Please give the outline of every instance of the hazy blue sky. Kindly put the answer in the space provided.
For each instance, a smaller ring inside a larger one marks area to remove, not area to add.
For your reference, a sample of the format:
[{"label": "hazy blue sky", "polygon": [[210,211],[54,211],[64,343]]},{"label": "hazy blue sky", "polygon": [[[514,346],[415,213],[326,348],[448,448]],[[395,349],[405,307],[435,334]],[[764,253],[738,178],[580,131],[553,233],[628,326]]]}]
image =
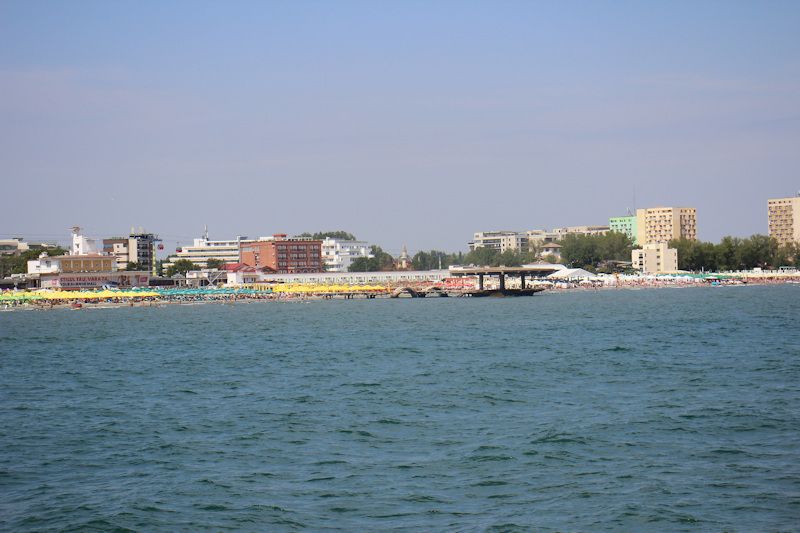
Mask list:
[{"label": "hazy blue sky", "polygon": [[600,224],[632,207],[635,185],[637,206],[676,205],[697,207],[700,238],[715,241],[725,234],[767,233],[766,198],[793,195],[800,187],[800,2],[757,1],[617,2],[332,2],[0,2],[0,234],[66,240],[69,226],[80,224],[96,237],[126,233],[132,224],[162,234],[169,247],[200,235],[206,223],[213,239],[344,228],[397,254],[404,242],[411,249],[464,249],[473,231]]}]

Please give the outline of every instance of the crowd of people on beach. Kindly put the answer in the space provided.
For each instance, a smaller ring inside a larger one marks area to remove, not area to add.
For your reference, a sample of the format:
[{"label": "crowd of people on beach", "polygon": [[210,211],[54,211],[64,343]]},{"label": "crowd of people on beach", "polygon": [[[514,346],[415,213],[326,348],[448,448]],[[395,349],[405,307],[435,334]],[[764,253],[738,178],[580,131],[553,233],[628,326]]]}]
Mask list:
[{"label": "crowd of people on beach", "polygon": [[[135,306],[161,306],[170,304],[231,303],[254,301],[290,301],[360,296],[373,298],[378,296],[387,297],[398,287],[390,286],[296,286],[279,285],[272,287],[213,287],[191,288],[143,288],[138,290],[116,291],[106,289],[101,291],[88,291],[8,290],[0,291],[0,310],[22,309],[93,308]],[[780,275],[751,274],[730,274],[674,275],[636,275],[602,274],[590,278],[559,280],[534,280],[525,285],[555,291],[677,287],[698,287],[707,286],[800,284],[800,274]],[[450,296],[457,296],[472,289],[467,282],[457,290],[442,283],[416,283],[414,289],[421,290],[439,286]]]}]

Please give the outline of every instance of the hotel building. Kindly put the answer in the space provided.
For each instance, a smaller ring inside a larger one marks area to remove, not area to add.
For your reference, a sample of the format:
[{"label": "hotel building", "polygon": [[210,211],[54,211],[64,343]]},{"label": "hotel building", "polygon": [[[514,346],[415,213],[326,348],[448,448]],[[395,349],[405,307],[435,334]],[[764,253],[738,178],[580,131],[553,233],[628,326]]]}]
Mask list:
[{"label": "hotel building", "polygon": [[194,239],[192,245],[179,248],[174,256],[170,257],[170,261],[164,264],[165,269],[181,259],[187,259],[202,268],[206,268],[207,264],[210,259],[217,259],[227,263],[240,263],[240,246],[244,243],[254,241],[248,241],[247,237],[239,236],[234,240],[209,240],[206,232],[203,238]]},{"label": "hotel building", "polygon": [[795,197],[772,199],[768,199],[768,213],[769,235],[775,239],[779,244],[784,245],[793,242],[800,243],[800,193]]},{"label": "hotel building", "polygon": [[678,270],[677,250],[673,248],[669,248],[665,241],[660,243],[649,243],[644,245],[642,249],[636,249],[632,250],[632,267],[644,273],[653,273],[674,272]]},{"label": "hotel building", "polygon": [[321,244],[322,259],[328,272],[348,272],[350,266],[354,260],[360,257],[369,258],[374,257],[370,252],[370,247],[368,243],[363,241],[351,241],[329,238],[325,238]]},{"label": "hotel building", "polygon": [[127,267],[128,263],[137,263],[142,266],[144,270],[154,271],[156,259],[155,246],[160,240],[157,236],[151,233],[145,233],[141,228],[138,233],[131,227],[131,233],[127,238],[121,237],[115,237],[103,239],[103,252],[116,258],[117,269],[123,270]]},{"label": "hotel building", "polygon": [[284,234],[276,234],[271,237],[263,238],[256,241],[242,242],[240,250],[240,262],[258,269],[279,273],[314,273],[323,271],[321,252],[322,241],[305,238],[289,238]]},{"label": "hotel building", "polygon": [[468,243],[471,252],[478,248],[490,248],[498,251],[502,253],[508,250],[518,251],[523,249],[523,245],[527,250],[528,240],[525,234],[514,231],[488,231],[484,232],[476,232],[472,241]]},{"label": "hotel building", "polygon": [[637,237],[636,241],[638,245],[665,243],[675,239],[697,240],[696,208],[683,207],[657,207],[655,208],[637,209],[636,221]]},{"label": "hotel building", "polygon": [[633,215],[628,215],[630,216],[613,217],[609,219],[609,227],[611,231],[625,234],[629,238],[633,241],[634,245],[638,244],[637,225],[637,217]]}]

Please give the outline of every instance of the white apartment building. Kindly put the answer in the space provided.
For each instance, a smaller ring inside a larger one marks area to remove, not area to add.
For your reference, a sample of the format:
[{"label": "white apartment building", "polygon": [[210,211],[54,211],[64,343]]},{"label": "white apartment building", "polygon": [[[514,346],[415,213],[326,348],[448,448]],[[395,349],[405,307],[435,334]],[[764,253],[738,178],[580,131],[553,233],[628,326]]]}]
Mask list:
[{"label": "white apartment building", "polygon": [[545,243],[553,243],[560,237],[553,232],[542,229],[537,229],[535,230],[529,230],[525,232],[526,239],[530,245],[540,246]]},{"label": "white apartment building", "polygon": [[194,239],[191,246],[180,247],[175,255],[171,257],[169,262],[164,263],[164,268],[167,268],[175,263],[175,261],[186,258],[202,268],[206,268],[207,264],[210,259],[218,259],[226,263],[236,263],[240,262],[240,244],[247,242],[255,242],[244,236],[238,236],[233,240],[209,240],[207,233],[201,238]]},{"label": "white apartment building", "polygon": [[610,230],[610,226],[572,226],[570,227],[554,228],[551,233],[555,236],[557,240],[562,238],[569,234],[596,235],[602,235],[606,233]]},{"label": "white apartment building", "polygon": [[322,242],[321,248],[322,260],[326,267],[326,272],[348,272],[353,261],[359,257],[372,258],[373,256],[370,252],[370,246],[367,242],[361,241],[349,241],[330,238],[325,238]]},{"label": "white apartment building", "polygon": [[677,249],[669,248],[665,241],[660,243],[649,243],[644,245],[642,249],[636,249],[632,250],[632,267],[644,273],[655,273],[674,272],[678,270],[678,262]]},{"label": "white apartment building", "polygon": [[472,251],[478,248],[489,248],[494,249],[502,253],[508,250],[518,251],[523,250],[527,250],[528,239],[526,234],[514,231],[488,231],[484,232],[478,232],[474,233],[473,240],[469,242],[469,249]]},{"label": "white apartment building", "polygon": [[800,243],[800,192],[798,196],[794,197],[773,199],[768,199],[768,212],[769,236],[775,238],[779,244],[784,245],[793,242]]}]

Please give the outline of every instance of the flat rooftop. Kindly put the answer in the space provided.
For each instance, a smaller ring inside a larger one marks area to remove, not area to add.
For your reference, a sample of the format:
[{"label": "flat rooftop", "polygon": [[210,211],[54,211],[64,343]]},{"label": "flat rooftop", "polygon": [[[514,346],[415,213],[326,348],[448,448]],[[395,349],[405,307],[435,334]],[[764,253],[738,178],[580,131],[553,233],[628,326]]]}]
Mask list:
[{"label": "flat rooftop", "polygon": [[450,273],[453,276],[497,275],[510,275],[512,276],[524,274],[530,274],[536,276],[545,276],[562,269],[561,265],[551,265],[530,265],[515,267],[502,266],[494,267],[461,267],[452,269]]}]

